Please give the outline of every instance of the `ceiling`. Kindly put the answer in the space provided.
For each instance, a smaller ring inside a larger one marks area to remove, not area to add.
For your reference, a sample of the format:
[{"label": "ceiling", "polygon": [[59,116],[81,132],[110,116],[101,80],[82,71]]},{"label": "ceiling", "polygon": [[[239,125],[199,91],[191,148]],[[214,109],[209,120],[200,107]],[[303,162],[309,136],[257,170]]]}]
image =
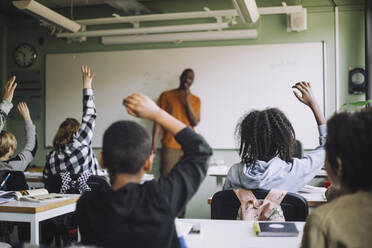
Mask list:
[{"label": "ceiling", "polygon": [[[125,15],[148,14],[153,12],[148,5],[154,6],[155,3],[163,4],[171,1],[173,6],[178,1],[184,3],[185,0],[36,0],[40,3],[52,9],[64,9],[73,7],[80,8],[88,8],[94,5],[104,5],[111,8],[120,15]],[[283,1],[290,5],[302,4],[305,7],[320,7],[333,6],[336,4],[337,6],[350,5],[359,5],[364,3],[364,0],[256,0],[258,7],[280,6]],[[17,18],[20,17],[30,17],[17,9],[12,4],[12,0],[0,0],[0,15]],[[208,7],[208,3],[217,0],[205,0],[201,1],[191,0],[187,0],[191,7],[195,3],[201,3]],[[223,0],[227,2],[232,0]],[[192,11],[192,9],[188,10],[183,11]],[[103,16],[97,16],[98,18]]]}]

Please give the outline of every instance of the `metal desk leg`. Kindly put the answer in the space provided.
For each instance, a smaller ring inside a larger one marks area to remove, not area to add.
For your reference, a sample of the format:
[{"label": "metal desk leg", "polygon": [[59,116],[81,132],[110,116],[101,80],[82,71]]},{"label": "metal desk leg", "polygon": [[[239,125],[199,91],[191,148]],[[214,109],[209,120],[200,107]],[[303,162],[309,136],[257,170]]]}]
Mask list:
[{"label": "metal desk leg", "polygon": [[32,220],[30,224],[31,228],[31,244],[39,245],[39,221],[38,221],[34,219],[35,220]]}]

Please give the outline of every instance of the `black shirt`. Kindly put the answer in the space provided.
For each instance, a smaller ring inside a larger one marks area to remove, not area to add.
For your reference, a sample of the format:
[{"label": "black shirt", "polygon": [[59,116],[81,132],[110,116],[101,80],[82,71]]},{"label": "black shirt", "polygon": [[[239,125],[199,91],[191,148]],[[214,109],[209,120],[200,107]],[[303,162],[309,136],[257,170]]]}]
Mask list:
[{"label": "black shirt", "polygon": [[208,166],[207,161],[212,154],[212,150],[204,139],[189,128],[185,128],[174,137],[181,144],[184,154],[167,177],[161,177],[157,180],[153,180],[142,184],[130,183],[116,191],[106,188],[93,192],[87,192],[80,198],[77,204],[76,214],[82,238],[83,244],[107,247],[157,247],[161,248],[172,247],[180,247],[174,223],[175,218],[194,194],[205,177]]}]

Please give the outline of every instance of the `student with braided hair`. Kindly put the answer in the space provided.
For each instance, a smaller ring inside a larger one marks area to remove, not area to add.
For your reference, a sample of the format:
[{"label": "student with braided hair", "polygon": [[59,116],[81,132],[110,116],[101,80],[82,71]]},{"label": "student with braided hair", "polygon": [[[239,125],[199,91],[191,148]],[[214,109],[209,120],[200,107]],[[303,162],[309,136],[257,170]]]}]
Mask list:
[{"label": "student with braided hair", "polygon": [[326,130],[325,119],[313,95],[310,83],[306,82],[300,82],[295,84],[292,88],[298,90],[301,94],[294,90],[294,93],[298,100],[309,107],[312,111],[318,125],[320,146],[310,153],[299,159],[293,157],[295,145],[295,132],[290,122],[282,111],[276,108],[271,108],[260,111],[255,110],[244,116],[238,124],[235,132],[240,143],[239,154],[241,158],[241,162],[236,164],[231,167],[224,185],[224,189],[242,188],[249,189],[265,189],[269,190],[273,188],[291,192],[295,192],[308,183],[324,165],[325,157],[324,147],[326,135]]}]

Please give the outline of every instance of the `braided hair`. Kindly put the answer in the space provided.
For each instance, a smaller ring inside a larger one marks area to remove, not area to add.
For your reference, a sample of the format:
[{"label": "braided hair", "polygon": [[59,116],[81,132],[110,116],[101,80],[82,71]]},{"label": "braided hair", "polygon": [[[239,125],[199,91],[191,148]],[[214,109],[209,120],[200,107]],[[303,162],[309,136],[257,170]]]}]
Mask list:
[{"label": "braided hair", "polygon": [[235,135],[240,144],[239,152],[242,162],[249,166],[255,164],[257,160],[268,161],[277,156],[288,163],[293,161],[292,157],[295,145],[295,132],[290,122],[284,114],[283,112],[276,108],[270,108],[262,111],[255,110],[243,116],[237,125],[235,131]]}]

